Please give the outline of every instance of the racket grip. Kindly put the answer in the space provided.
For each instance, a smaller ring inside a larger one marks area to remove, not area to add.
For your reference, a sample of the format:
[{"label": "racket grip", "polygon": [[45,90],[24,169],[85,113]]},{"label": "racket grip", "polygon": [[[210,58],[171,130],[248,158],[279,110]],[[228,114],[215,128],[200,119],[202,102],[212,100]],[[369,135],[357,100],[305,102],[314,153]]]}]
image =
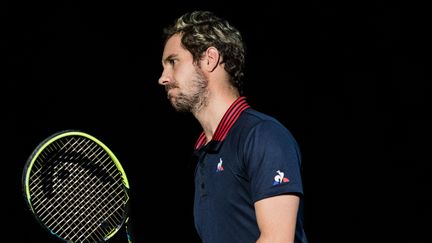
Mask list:
[{"label": "racket grip", "polygon": [[130,217],[129,217],[126,222],[125,227],[126,235],[128,242],[129,243],[133,243],[134,241],[132,233],[131,226],[132,225],[131,222]]}]

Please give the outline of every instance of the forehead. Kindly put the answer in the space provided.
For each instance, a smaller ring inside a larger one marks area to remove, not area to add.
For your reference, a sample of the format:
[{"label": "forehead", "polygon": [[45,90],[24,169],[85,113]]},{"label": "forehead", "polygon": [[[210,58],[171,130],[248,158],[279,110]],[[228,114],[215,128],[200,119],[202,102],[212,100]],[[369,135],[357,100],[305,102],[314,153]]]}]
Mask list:
[{"label": "forehead", "polygon": [[163,53],[163,59],[171,55],[179,55],[183,53],[181,52],[187,52],[187,51],[181,44],[181,35],[179,34],[175,34],[168,39],[165,45]]}]

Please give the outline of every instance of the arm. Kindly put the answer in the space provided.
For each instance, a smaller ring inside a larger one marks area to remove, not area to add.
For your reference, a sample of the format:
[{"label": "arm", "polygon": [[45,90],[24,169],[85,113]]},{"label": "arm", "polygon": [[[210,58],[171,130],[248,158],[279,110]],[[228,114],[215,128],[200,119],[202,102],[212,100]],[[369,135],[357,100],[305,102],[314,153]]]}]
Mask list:
[{"label": "arm", "polygon": [[260,200],[255,203],[255,208],[258,225],[261,234],[256,243],[290,243],[294,242],[295,232],[297,213],[299,205],[299,197],[295,195],[281,195],[267,198]]}]

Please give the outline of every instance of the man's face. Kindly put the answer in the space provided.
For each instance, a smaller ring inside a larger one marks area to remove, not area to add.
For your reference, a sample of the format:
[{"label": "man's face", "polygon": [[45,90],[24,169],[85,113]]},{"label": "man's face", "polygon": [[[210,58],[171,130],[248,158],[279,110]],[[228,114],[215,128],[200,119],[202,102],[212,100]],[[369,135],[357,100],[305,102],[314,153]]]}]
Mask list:
[{"label": "man's face", "polygon": [[164,48],[162,60],[163,71],[158,83],[165,86],[168,98],[173,106],[177,111],[196,112],[206,104],[207,98],[207,88],[208,82],[204,74],[199,66],[193,62],[193,55],[181,45],[181,36],[177,34],[169,38]]}]

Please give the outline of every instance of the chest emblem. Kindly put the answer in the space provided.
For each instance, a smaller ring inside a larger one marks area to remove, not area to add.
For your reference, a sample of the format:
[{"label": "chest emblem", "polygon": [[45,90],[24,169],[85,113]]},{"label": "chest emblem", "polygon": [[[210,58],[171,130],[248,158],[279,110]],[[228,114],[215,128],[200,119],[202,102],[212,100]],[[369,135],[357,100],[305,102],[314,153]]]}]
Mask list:
[{"label": "chest emblem", "polygon": [[218,164],[217,165],[216,172],[220,172],[224,170],[224,168],[222,164],[223,164],[223,161],[220,157],[220,160]]}]

